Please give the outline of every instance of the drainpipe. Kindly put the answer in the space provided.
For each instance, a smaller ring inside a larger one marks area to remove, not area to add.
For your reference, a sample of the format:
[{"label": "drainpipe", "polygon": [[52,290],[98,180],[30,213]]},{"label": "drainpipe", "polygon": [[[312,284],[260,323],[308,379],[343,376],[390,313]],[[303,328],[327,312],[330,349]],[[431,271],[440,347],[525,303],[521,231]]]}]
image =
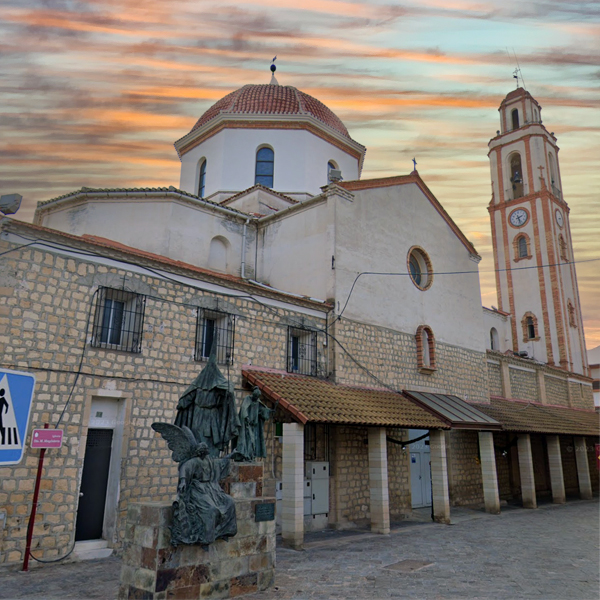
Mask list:
[{"label": "drainpipe", "polygon": [[246,264],[245,257],[246,242],[247,236],[247,227],[250,222],[250,218],[247,218],[243,226],[242,248],[241,253],[241,278],[245,280],[245,268]]}]

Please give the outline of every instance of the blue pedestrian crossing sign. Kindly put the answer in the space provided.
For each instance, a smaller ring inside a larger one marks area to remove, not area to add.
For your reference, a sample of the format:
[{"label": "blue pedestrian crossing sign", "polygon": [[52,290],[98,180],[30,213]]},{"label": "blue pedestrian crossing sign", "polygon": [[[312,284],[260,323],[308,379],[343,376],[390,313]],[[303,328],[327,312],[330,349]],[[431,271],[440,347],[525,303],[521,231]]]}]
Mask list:
[{"label": "blue pedestrian crossing sign", "polygon": [[35,381],[35,376],[32,374],[4,369],[0,369],[0,465],[18,464],[23,457],[32,403]]}]

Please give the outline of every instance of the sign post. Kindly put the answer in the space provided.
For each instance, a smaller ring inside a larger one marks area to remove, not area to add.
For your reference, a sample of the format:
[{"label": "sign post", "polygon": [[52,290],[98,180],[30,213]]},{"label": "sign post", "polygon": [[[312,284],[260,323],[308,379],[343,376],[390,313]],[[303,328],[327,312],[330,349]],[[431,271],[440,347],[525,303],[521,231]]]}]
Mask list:
[{"label": "sign post", "polygon": [[[41,478],[46,447],[42,447],[40,451],[36,480],[32,505],[31,512],[28,524],[25,553],[22,570],[23,572],[27,572],[29,563],[33,531],[35,523]],[[47,423],[44,426],[45,429],[49,428]]]}]

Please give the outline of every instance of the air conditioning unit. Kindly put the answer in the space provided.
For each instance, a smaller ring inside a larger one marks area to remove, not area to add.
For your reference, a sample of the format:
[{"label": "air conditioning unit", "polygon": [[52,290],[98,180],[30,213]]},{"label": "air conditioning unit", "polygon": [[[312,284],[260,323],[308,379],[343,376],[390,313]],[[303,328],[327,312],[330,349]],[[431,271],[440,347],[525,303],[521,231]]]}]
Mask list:
[{"label": "air conditioning unit", "polygon": [[341,170],[333,169],[332,168],[329,172],[329,182],[334,182],[343,180],[342,179],[342,175]]}]

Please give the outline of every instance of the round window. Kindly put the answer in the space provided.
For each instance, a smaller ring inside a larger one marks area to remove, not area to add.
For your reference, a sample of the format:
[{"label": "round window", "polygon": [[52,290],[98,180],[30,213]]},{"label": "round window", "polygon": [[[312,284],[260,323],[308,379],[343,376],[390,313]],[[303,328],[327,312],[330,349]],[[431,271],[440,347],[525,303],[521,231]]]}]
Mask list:
[{"label": "round window", "polygon": [[427,290],[431,285],[433,281],[433,273],[430,259],[422,248],[415,246],[410,249],[408,256],[408,269],[412,282],[421,290]]}]

